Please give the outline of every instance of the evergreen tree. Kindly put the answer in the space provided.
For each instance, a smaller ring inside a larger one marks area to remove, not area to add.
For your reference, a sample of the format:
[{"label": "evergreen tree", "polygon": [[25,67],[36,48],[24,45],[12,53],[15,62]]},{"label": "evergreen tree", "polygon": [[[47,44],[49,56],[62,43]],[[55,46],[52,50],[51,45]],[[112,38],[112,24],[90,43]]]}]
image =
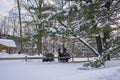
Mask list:
[{"label": "evergreen tree", "polygon": [[30,14],[33,19],[30,23],[31,24],[35,26],[36,26],[36,31],[35,35],[32,36],[37,39],[37,44],[38,54],[42,53],[42,37],[46,34],[47,30],[46,26],[47,27],[49,27],[50,21],[49,21],[51,17],[52,13],[50,12],[53,10],[54,6],[52,5],[47,4],[47,2],[44,2],[47,0],[26,0],[28,1],[23,1],[23,6]]}]

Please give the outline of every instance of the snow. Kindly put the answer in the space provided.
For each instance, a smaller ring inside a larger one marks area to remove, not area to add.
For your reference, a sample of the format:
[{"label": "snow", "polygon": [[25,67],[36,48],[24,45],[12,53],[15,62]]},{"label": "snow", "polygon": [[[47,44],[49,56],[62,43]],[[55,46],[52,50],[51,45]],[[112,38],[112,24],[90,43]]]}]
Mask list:
[{"label": "snow", "polygon": [[21,57],[26,57],[24,56],[31,57],[44,57],[41,55],[36,55],[32,56],[24,54],[9,54],[5,52],[0,52],[0,58],[8,58]]},{"label": "snow", "polygon": [[10,47],[16,47],[16,45],[14,41],[10,39],[0,39],[0,44],[3,45]]},{"label": "snow", "polygon": [[[83,63],[66,63],[50,62],[44,62],[44,63],[39,60],[29,60],[26,62],[23,60],[17,60],[11,61],[13,60],[7,61],[4,60],[0,61],[0,80],[119,80],[120,76],[120,61],[118,60],[114,60],[108,61],[106,62],[106,66],[102,68],[96,69],[84,70],[80,70],[81,66],[82,68]],[[16,57],[22,56],[22,54],[15,54],[11,55],[3,54],[1,52],[2,56],[10,57],[10,56],[12,57],[16,55]],[[1,54],[0,56],[1,58]]]}]

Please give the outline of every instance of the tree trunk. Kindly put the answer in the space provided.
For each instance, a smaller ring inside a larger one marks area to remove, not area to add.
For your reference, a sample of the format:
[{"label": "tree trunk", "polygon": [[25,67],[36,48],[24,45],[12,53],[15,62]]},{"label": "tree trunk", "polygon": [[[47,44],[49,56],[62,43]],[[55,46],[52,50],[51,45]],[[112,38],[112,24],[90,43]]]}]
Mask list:
[{"label": "tree trunk", "polygon": [[102,48],[102,44],[100,36],[97,36],[96,38],[97,48],[99,53],[102,54],[103,50]]},{"label": "tree trunk", "polygon": [[42,54],[42,37],[39,37],[37,43],[38,55]]},{"label": "tree trunk", "polygon": [[[109,39],[110,35],[110,33],[108,32],[104,32],[104,36],[103,41],[105,45],[106,49],[107,48],[109,44],[108,44],[106,40]],[[110,60],[110,54],[107,54],[106,57],[107,60]]]},{"label": "tree trunk", "polygon": [[[20,4],[19,0],[17,0],[18,7],[19,17],[20,30],[20,36],[22,39],[22,28],[21,15],[21,11]],[[22,40],[20,44],[21,46],[21,51],[23,49]]]},{"label": "tree trunk", "polygon": [[[38,51],[38,55],[42,54],[42,37],[40,35],[38,38],[37,47]],[[41,8],[42,8],[42,4],[43,0],[39,0],[38,6],[39,4],[38,9],[39,12],[37,13],[38,15],[38,19],[42,18],[40,17],[42,13]],[[39,24],[38,29],[40,30],[44,27],[40,27],[43,26]],[[39,32],[38,31],[38,33],[39,33]]]}]

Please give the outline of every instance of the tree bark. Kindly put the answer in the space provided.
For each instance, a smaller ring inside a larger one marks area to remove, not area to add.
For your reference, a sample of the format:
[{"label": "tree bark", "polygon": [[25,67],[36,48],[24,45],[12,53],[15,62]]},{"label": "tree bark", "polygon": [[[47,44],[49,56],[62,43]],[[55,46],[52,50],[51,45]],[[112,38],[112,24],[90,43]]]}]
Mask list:
[{"label": "tree bark", "polygon": [[[42,37],[40,35],[38,38],[37,47],[38,51],[38,55],[42,54]],[[41,10],[42,6],[43,0],[39,0],[39,1],[38,5],[39,4],[38,8],[39,14],[38,12],[38,19],[42,18],[40,17],[39,16],[41,16],[42,12]],[[40,30],[43,28],[42,25],[39,25],[38,28]],[[39,33],[39,32],[38,31],[38,33]]]},{"label": "tree bark", "polygon": [[100,36],[97,36],[96,39],[97,48],[99,53],[102,54],[103,50],[102,48],[102,44]]},{"label": "tree bark", "polygon": [[39,37],[37,43],[38,55],[42,54],[42,37]]},{"label": "tree bark", "polygon": [[[20,36],[22,39],[22,28],[21,15],[21,11],[20,4],[19,0],[17,0],[18,8],[19,18],[20,30]],[[21,46],[21,51],[23,49],[22,40],[20,44]]]},{"label": "tree bark", "polygon": [[[105,45],[106,49],[108,46],[108,44],[106,40],[109,39],[110,35],[110,32],[104,32],[104,36],[103,41]],[[107,54],[106,57],[107,60],[110,60],[110,54]]]}]

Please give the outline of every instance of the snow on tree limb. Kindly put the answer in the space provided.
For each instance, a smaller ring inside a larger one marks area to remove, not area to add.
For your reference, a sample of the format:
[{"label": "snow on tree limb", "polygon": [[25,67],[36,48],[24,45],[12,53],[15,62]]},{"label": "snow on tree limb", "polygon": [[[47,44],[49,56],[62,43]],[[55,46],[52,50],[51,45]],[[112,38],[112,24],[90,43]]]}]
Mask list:
[{"label": "snow on tree limb", "polygon": [[99,52],[93,48],[90,44],[85,41],[85,39],[77,37],[74,36],[74,38],[78,39],[78,40],[88,47],[93,53],[95,53],[96,56],[99,56]]}]

